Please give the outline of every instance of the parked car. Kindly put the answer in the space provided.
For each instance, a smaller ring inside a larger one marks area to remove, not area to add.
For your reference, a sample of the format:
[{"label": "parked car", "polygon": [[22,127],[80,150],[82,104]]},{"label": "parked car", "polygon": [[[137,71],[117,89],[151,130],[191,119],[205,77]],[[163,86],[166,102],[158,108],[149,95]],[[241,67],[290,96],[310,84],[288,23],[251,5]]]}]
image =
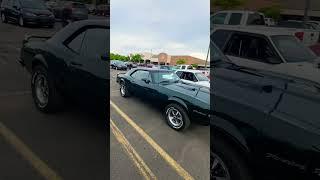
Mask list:
[{"label": "parked car", "polygon": [[255,69],[266,70],[302,78],[313,78],[314,81],[319,81],[320,73],[318,66],[319,59],[310,49],[305,46],[294,36],[290,35],[290,32],[285,32],[267,29],[264,30],[260,29],[254,29],[248,28],[239,30],[235,29],[225,29],[216,29],[212,35],[212,39],[228,58],[237,65]]},{"label": "parked car", "polygon": [[175,72],[181,80],[185,83],[194,84],[207,87],[210,88],[210,82],[208,78],[204,75],[202,71],[196,70],[177,70]]},{"label": "parked car", "polygon": [[212,81],[214,85],[211,106],[214,111],[211,117],[211,148],[210,159],[211,179],[247,180],[252,179],[293,179],[297,180],[302,179],[320,179],[320,128],[319,113],[320,102],[319,83],[272,72],[251,68],[236,65],[230,61],[213,45],[213,56],[212,61],[215,77]]},{"label": "parked car", "polygon": [[33,24],[41,25],[50,27],[51,28],[54,26],[55,22],[55,18],[52,12],[50,12],[46,6],[43,2],[44,1],[34,0],[2,0],[0,9],[1,21],[4,23],[8,23],[6,22],[10,21],[14,22],[21,26],[23,26]]},{"label": "parked car", "polygon": [[97,5],[96,11],[96,15],[103,16],[108,16],[106,17],[110,16],[110,14],[109,5],[101,4],[99,5]]},{"label": "parked car", "polygon": [[274,26],[276,23],[274,19],[272,18],[265,18],[265,24],[268,26]]},{"label": "parked car", "polygon": [[110,65],[112,69],[115,69],[115,64],[119,61],[121,60],[111,60]]},{"label": "parked car", "polygon": [[210,104],[210,92],[208,88],[180,83],[180,78],[172,71],[159,69],[143,68],[137,68],[131,70],[124,74],[117,74],[117,81],[120,85],[120,93],[122,97],[128,97],[131,95],[139,96],[151,102],[157,102],[157,106],[163,109],[168,125],[175,130],[179,131],[188,128],[191,121],[196,121],[203,124],[209,124]]},{"label": "parked car", "polygon": [[192,70],[193,68],[193,66],[191,65],[177,65],[176,64],[175,69],[184,70],[189,70],[187,69]]},{"label": "parked car", "polygon": [[23,43],[19,61],[31,74],[31,85],[32,95],[36,106],[40,111],[47,112],[53,112],[58,110],[62,107],[64,100],[69,99],[75,100],[82,104],[88,105],[89,107],[104,108],[105,106],[109,88],[109,82],[110,78],[107,76],[108,72],[107,70],[109,59],[105,52],[108,48],[109,36],[109,25],[107,21],[99,20],[86,20],[73,23],[58,32],[53,37],[31,36],[27,36]]},{"label": "parked car", "polygon": [[241,10],[228,10],[224,11],[220,11],[216,13],[211,16],[211,23],[213,27],[229,25],[236,26],[242,26],[242,27],[254,25],[260,25],[264,26],[266,25],[264,13],[258,13],[260,12]]},{"label": "parked car", "polygon": [[294,31],[296,31],[295,35],[303,42],[308,46],[316,44],[319,41],[320,37],[320,31],[316,29],[316,28],[313,24],[309,23],[306,23],[306,24],[302,21],[293,20],[289,20],[287,21],[281,21],[274,27],[280,27],[290,29],[297,29]]},{"label": "parked car", "polygon": [[96,8],[97,7],[93,4],[86,4],[87,10],[88,8],[88,13],[91,14],[95,14]]},{"label": "parked car", "polygon": [[88,19],[88,10],[85,4],[79,2],[65,1],[60,1],[57,5],[57,6],[53,8],[53,10],[55,17],[59,19],[63,19],[64,14],[68,14],[66,13],[67,11],[69,15],[70,13],[70,17],[68,17],[69,19],[73,21],[84,20]]},{"label": "parked car", "polygon": [[125,62],[125,63],[127,67],[127,69],[137,68],[137,65],[135,63],[131,62]]},{"label": "parked car", "polygon": [[123,61],[116,61],[113,66],[114,66],[114,69],[119,70],[127,70],[128,68],[125,62]]}]

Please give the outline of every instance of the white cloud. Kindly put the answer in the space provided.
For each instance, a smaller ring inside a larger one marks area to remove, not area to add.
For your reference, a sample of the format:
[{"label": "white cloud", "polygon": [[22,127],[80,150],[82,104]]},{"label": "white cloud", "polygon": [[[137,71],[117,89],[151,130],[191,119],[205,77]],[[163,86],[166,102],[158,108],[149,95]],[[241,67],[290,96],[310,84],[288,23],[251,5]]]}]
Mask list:
[{"label": "white cloud", "polygon": [[134,0],[116,0],[111,2],[111,51],[124,54],[144,52],[151,52],[156,53],[165,52],[174,55],[191,55],[200,58],[205,59],[208,48],[209,40],[209,0],[177,0],[173,1],[169,0]]}]

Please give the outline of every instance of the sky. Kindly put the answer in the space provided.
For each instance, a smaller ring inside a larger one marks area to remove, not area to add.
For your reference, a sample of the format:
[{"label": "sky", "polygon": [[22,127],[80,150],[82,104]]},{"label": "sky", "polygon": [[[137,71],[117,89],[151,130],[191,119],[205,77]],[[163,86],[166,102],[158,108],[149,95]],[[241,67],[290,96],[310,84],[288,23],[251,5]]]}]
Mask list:
[{"label": "sky", "polygon": [[210,23],[210,0],[114,0],[109,2],[111,3],[111,27],[111,52],[126,55],[133,53],[151,52],[154,54],[164,52],[170,55],[189,55],[200,58],[205,59],[208,50],[210,39],[209,35]]}]

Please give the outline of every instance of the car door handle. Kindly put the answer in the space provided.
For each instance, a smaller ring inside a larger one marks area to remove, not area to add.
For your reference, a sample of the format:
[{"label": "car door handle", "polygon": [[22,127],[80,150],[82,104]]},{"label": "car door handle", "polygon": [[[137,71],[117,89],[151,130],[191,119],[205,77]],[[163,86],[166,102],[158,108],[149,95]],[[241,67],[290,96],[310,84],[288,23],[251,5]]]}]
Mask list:
[{"label": "car door handle", "polygon": [[271,85],[265,85],[264,86],[263,85],[261,89],[263,92],[270,93],[271,93],[273,89],[273,86]]},{"label": "car door handle", "polygon": [[83,64],[79,63],[72,61],[70,64],[73,66],[83,66],[81,65]]}]

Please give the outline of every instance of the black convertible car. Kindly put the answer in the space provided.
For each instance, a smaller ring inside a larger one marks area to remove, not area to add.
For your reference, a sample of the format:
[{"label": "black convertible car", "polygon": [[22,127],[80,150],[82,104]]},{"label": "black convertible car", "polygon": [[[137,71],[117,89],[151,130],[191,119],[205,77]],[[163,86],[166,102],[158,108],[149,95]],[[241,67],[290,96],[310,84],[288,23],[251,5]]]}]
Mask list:
[{"label": "black convertible car", "polygon": [[214,77],[212,80],[213,92],[211,108],[214,110],[211,122],[211,179],[237,180],[264,179],[292,179],[296,180],[311,179],[320,179],[320,121],[319,117],[320,97],[320,84],[306,79],[300,79],[286,75],[272,73],[270,72],[237,66],[224,57],[220,51],[213,44],[211,52],[213,51],[212,66],[214,69]]},{"label": "black convertible car", "polygon": [[32,75],[31,81],[32,93],[37,108],[44,112],[50,112],[58,110],[61,106],[65,98],[73,99],[85,104],[97,106],[101,108],[108,104],[107,99],[109,88],[109,72],[107,72],[109,60],[109,22],[102,20],[86,20],[73,23],[67,26],[52,37],[33,36],[29,36],[24,40],[19,61]]},{"label": "black convertible car", "polygon": [[156,102],[159,106],[164,108],[164,112],[168,125],[175,130],[185,130],[190,124],[191,120],[197,121],[202,124],[209,124],[210,108],[210,93],[208,88],[193,86],[182,83],[177,75],[173,71],[157,69],[143,68],[135,68],[124,74],[117,74],[117,81],[120,85],[120,93],[122,97],[127,97],[131,95],[134,95],[142,97],[152,102]]}]

